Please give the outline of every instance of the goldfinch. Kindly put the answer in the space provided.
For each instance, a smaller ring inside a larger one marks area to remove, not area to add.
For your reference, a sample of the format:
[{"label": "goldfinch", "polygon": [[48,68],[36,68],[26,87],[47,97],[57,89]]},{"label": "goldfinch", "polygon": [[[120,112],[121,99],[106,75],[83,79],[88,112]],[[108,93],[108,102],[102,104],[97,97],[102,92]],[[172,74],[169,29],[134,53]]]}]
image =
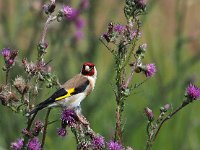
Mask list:
[{"label": "goldfinch", "polygon": [[47,99],[36,106],[33,110],[26,114],[26,116],[29,116],[35,113],[44,108],[48,107],[48,108],[60,106],[61,107],[73,109],[80,106],[81,101],[92,92],[93,88],[94,89],[97,76],[97,71],[94,64],[90,62],[87,62],[83,64],[80,74],[78,74],[71,79],[64,83],[59,90],[58,90]]}]

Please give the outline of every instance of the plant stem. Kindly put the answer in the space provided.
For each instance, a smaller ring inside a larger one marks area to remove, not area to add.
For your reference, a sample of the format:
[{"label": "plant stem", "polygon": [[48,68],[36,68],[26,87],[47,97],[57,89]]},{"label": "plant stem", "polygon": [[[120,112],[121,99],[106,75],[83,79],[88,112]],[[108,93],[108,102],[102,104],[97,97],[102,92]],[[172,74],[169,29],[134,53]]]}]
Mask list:
[{"label": "plant stem", "polygon": [[146,150],[152,150],[152,144],[150,140],[148,140],[147,143]]},{"label": "plant stem", "polygon": [[35,113],[34,114],[29,120],[28,118],[27,128],[26,128],[28,132],[30,130],[32,123],[37,114],[37,112]]},{"label": "plant stem", "polygon": [[132,68],[131,72],[127,80],[125,85],[123,86],[126,88],[128,88],[129,84],[131,81],[133,77],[135,69],[137,65],[137,64],[136,62]]},{"label": "plant stem", "polygon": [[122,115],[124,108],[124,97],[122,93],[123,88],[122,88],[124,77],[124,71],[125,71],[123,67],[122,68],[122,64],[125,58],[125,54],[126,48],[122,43],[119,47],[118,52],[116,57],[115,55],[116,63],[116,85],[117,89],[116,100],[117,104],[116,111],[116,119],[115,136],[115,140],[119,141],[122,145],[123,140],[122,142]]},{"label": "plant stem", "polygon": [[118,140],[121,144],[122,142],[122,134],[121,119],[122,115],[121,114],[120,106],[118,105],[116,109],[116,123],[115,136],[115,140]]},{"label": "plant stem", "polygon": [[9,75],[9,69],[7,67],[6,72],[6,80],[5,81],[7,86]]},{"label": "plant stem", "polygon": [[57,16],[52,16],[50,14],[44,26],[43,32],[42,33],[42,37],[40,42],[43,43],[45,42],[45,38],[47,33],[48,25],[53,21],[57,19]]},{"label": "plant stem", "polygon": [[[29,132],[32,125],[33,121],[37,114],[37,111],[34,115],[33,113],[33,116],[29,118],[28,118],[26,130]],[[28,139],[31,138],[25,135],[24,136],[24,145],[22,146],[26,147],[25,146],[28,141]]]},{"label": "plant stem", "polygon": [[45,123],[44,128],[42,140],[41,149],[45,148],[44,147],[46,136],[48,124],[48,120],[51,110],[51,109],[50,107],[47,111],[45,119]]},{"label": "plant stem", "polygon": [[183,108],[189,104],[189,102],[184,101],[181,106],[180,106],[170,114],[169,115],[164,118],[166,119],[163,119],[163,120],[160,124],[157,130],[156,131],[154,136],[152,140],[154,142],[155,141],[160,130],[164,123],[171,118],[176,114]]},{"label": "plant stem", "polygon": [[[46,22],[45,23],[42,33],[40,42],[41,44],[45,44],[45,39],[47,32],[49,24],[53,21],[57,19],[57,16],[53,16],[49,15]],[[46,51],[38,51],[38,61],[43,61],[44,53],[45,55]]]},{"label": "plant stem", "polygon": [[190,103],[192,101],[186,100],[180,105],[180,106],[171,113],[168,115],[159,123],[157,128],[151,129],[150,130],[151,126],[148,122],[147,129],[148,138],[146,146],[146,150],[152,150],[153,143],[154,143],[161,129],[161,128],[165,122],[171,118],[176,114],[182,109]]}]

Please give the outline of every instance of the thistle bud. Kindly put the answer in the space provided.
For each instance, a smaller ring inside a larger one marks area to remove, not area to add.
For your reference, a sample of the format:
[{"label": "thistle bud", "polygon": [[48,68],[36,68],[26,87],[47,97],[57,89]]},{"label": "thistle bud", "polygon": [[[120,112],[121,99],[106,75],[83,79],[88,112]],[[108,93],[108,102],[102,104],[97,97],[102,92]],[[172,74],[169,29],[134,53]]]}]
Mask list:
[{"label": "thistle bud", "polygon": [[41,52],[46,53],[45,49],[46,50],[48,46],[48,43],[44,42],[46,43],[39,43],[38,46],[38,51]]},{"label": "thistle bud", "polygon": [[137,73],[140,73],[142,70],[140,66],[137,66],[134,71]]},{"label": "thistle bud", "polygon": [[51,4],[45,4],[43,5],[43,9],[46,14],[50,14],[54,12],[55,10],[56,5],[55,4],[53,1]]},{"label": "thistle bud", "polygon": [[153,112],[150,108],[146,107],[144,110],[147,117],[149,121],[153,121],[154,120],[154,116]]},{"label": "thistle bud", "polygon": [[34,136],[38,136],[40,131],[42,130],[43,126],[44,126],[42,122],[38,120],[38,121],[35,122],[35,126],[33,130],[33,134]]}]

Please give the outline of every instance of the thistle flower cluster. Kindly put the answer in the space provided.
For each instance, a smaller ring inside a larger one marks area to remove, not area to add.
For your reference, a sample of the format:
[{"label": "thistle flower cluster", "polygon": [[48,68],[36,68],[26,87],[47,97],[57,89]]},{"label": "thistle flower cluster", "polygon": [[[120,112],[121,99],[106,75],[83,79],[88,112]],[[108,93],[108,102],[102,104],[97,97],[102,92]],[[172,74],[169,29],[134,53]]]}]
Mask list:
[{"label": "thistle flower cluster", "polygon": [[16,141],[10,144],[12,145],[10,146],[12,150],[21,150],[23,147],[24,139],[21,138]]},{"label": "thistle flower cluster", "polygon": [[131,148],[129,147],[125,148],[120,144],[117,142],[112,140],[108,142],[105,141],[104,137],[95,133],[89,128],[84,126],[80,127],[81,125],[78,119],[74,110],[70,109],[64,109],[61,114],[61,128],[58,128],[57,130],[57,134],[62,137],[66,136],[67,134],[67,132],[66,127],[70,127],[72,130],[73,131],[75,129],[78,140],[79,141],[78,146],[81,149],[95,149],[102,150],[106,148],[110,150],[131,150]]},{"label": "thistle flower cluster", "polygon": [[36,122],[35,120],[34,126],[29,132],[27,129],[23,129],[22,132],[26,137],[34,138],[35,137],[39,136],[39,134],[42,130],[44,126],[44,125],[41,121],[37,120]]},{"label": "thistle flower cluster", "polygon": [[14,150],[22,150],[23,146],[28,150],[41,150],[41,145],[38,137],[36,137],[40,135],[39,134],[43,127],[44,126],[42,122],[38,120],[36,121],[35,121],[33,129],[30,131],[26,130],[28,129],[23,129],[22,132],[26,138],[27,137],[29,139],[27,143],[24,143],[24,139],[20,138],[22,139],[17,140],[17,142],[11,143],[11,149]]},{"label": "thistle flower cluster", "polygon": [[[23,148],[27,148],[27,150],[41,150],[41,145],[39,139],[36,137],[32,138],[31,138],[28,142],[26,146]],[[22,150],[24,145],[24,139],[21,138],[19,139],[15,142],[11,143],[11,146],[10,146],[12,150]]]},{"label": "thistle flower cluster", "polygon": [[15,63],[15,59],[18,54],[18,50],[12,50],[9,48],[3,48],[1,53],[4,58],[5,66],[3,69],[4,70],[10,69]]},{"label": "thistle flower cluster", "polygon": [[35,63],[31,62],[28,62],[27,59],[23,59],[22,62],[24,69],[27,73],[27,74],[31,76],[35,76],[39,81],[47,81],[46,87],[49,88],[55,86],[59,84],[58,81],[57,77],[53,74],[51,73],[52,71],[52,67],[44,62],[45,61],[40,61]]},{"label": "thistle flower cluster", "polygon": [[66,126],[67,127],[71,127],[72,131],[75,129],[76,131],[76,135],[79,141],[78,146],[81,149],[95,149],[102,150],[106,148],[110,150],[130,150],[130,147],[125,148],[120,144],[117,142],[112,140],[108,142],[105,141],[104,137],[95,133],[89,128],[84,126],[80,127],[81,126],[80,122],[79,122],[75,112],[71,109],[64,109],[61,114],[61,128],[57,129],[57,134],[62,137],[66,136],[67,134]]},{"label": "thistle flower cluster", "polygon": [[64,5],[62,9],[59,11],[57,19],[59,21],[63,19],[63,18],[67,20],[68,22],[72,23],[75,27],[75,34],[74,38],[77,40],[78,40],[82,39],[84,35],[83,31],[84,25],[85,27],[85,22],[81,15],[83,12],[89,8],[89,4],[90,5],[88,0],[81,0],[77,8],[72,7],[68,5]]},{"label": "thistle flower cluster", "polygon": [[74,127],[77,121],[77,117],[73,109],[64,109],[61,114],[61,128],[58,128],[57,130],[57,134],[62,137],[66,136],[67,132],[66,128],[67,126],[72,127]]},{"label": "thistle flower cluster", "polygon": [[51,71],[51,67],[47,65],[46,65],[44,61],[36,62],[38,63],[28,62],[27,59],[23,59],[22,62],[23,66],[25,70],[28,74],[33,76],[39,74],[45,74],[43,75],[50,73]]},{"label": "thistle flower cluster", "polygon": [[135,29],[131,26],[129,25],[115,24],[111,22],[111,23],[108,24],[107,32],[102,35],[104,36],[102,36],[108,43],[112,43],[116,45],[120,45],[118,44],[123,43],[125,45],[130,44],[131,41],[138,36],[140,36],[141,33],[138,33],[136,29]]}]

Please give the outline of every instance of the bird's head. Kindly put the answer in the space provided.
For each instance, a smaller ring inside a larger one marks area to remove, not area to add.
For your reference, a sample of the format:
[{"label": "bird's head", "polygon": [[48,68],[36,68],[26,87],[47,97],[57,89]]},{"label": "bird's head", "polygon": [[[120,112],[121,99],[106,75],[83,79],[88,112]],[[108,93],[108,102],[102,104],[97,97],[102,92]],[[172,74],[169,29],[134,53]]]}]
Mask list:
[{"label": "bird's head", "polygon": [[86,76],[95,76],[97,72],[94,64],[90,62],[85,62],[83,65],[81,72],[81,74],[85,75]]}]

